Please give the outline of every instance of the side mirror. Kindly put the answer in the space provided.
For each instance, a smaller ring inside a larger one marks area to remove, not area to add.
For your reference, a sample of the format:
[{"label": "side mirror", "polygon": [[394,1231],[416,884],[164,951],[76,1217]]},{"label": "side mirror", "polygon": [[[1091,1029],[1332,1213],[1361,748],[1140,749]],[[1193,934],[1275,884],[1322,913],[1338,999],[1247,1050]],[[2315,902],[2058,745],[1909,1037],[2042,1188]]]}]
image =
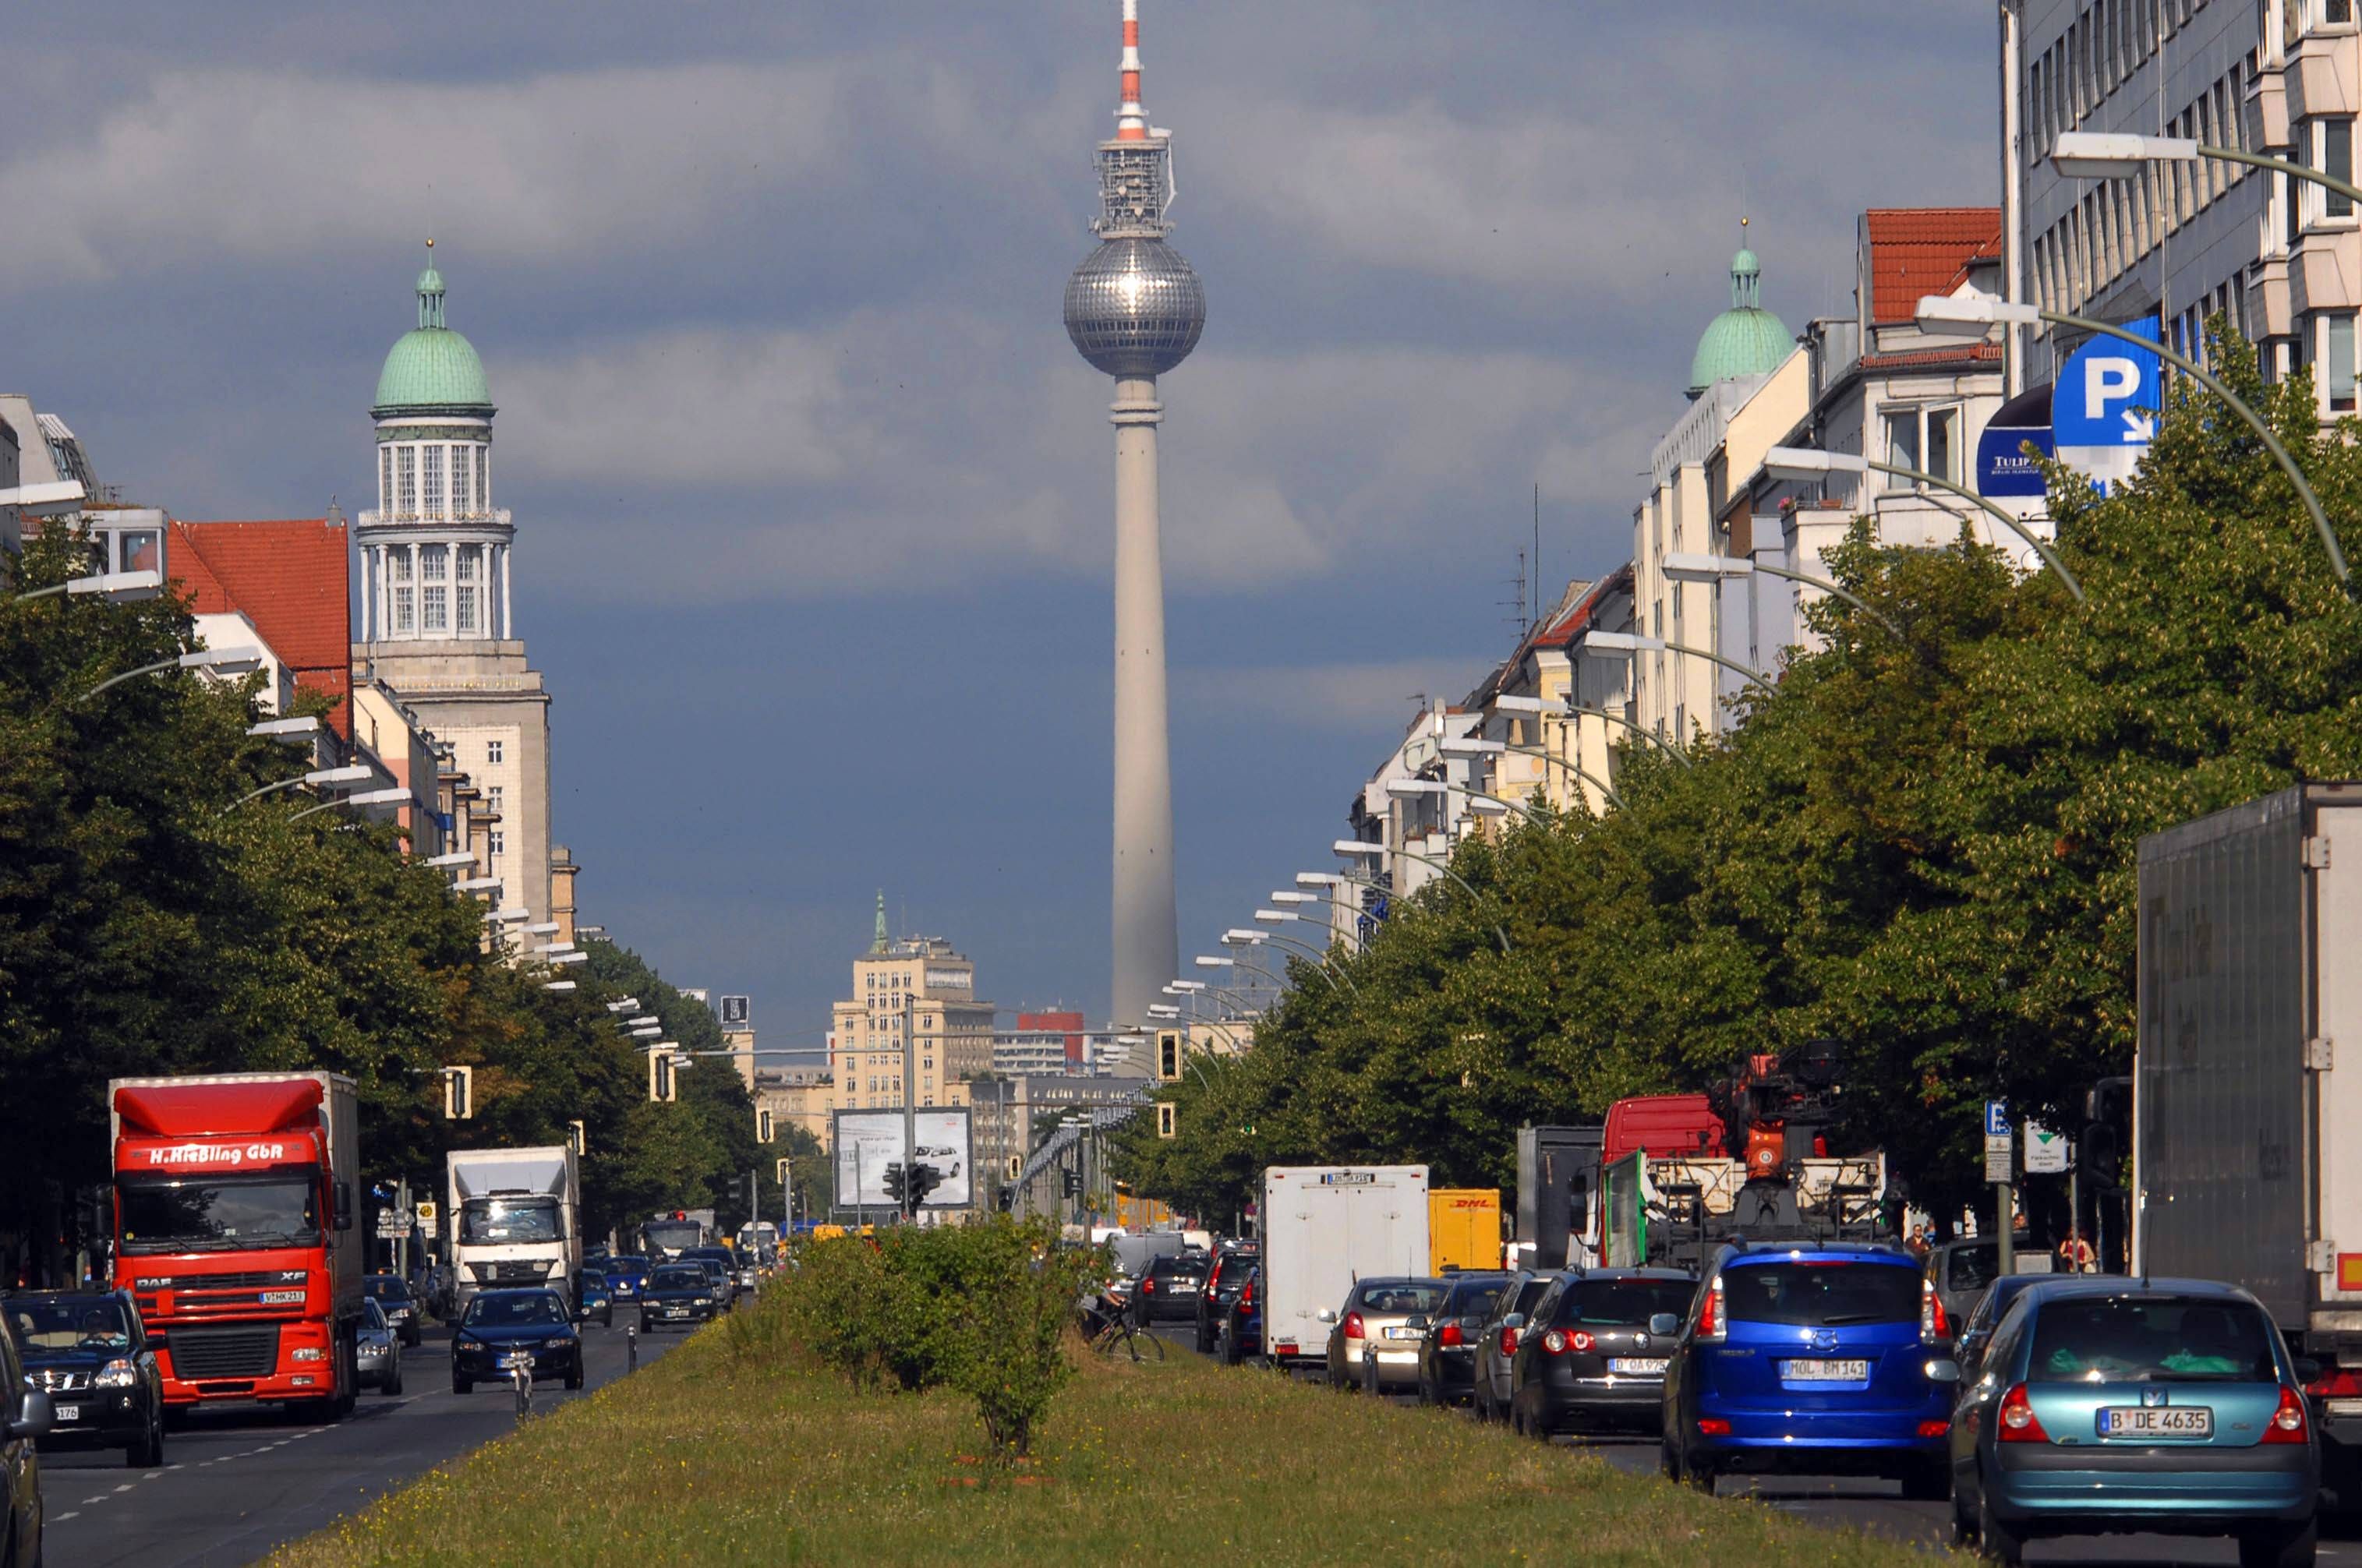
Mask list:
[{"label": "side mirror", "polygon": [[1961,1380],[1961,1369],[1957,1362],[1948,1358],[1936,1358],[1928,1361],[1926,1365],[1926,1375],[1932,1383],[1956,1385]]},{"label": "side mirror", "polygon": [[2293,1362],[2293,1368],[2296,1379],[2301,1385],[2309,1386],[2320,1380],[2323,1371],[2318,1359],[2308,1357],[2296,1357]]},{"label": "side mirror", "polygon": [[1526,1325],[1525,1314],[1512,1311],[1502,1319],[1501,1327],[1507,1330],[1520,1330]]},{"label": "side mirror", "polygon": [[1412,1314],[1406,1321],[1404,1327],[1411,1331],[1424,1331],[1429,1327],[1429,1320],[1425,1314]]},{"label": "side mirror", "polygon": [[1317,1321],[1332,1324],[1338,1321],[1338,1314],[1333,1309],[1320,1309],[1315,1313]]},{"label": "side mirror", "polygon": [[39,1390],[27,1389],[21,1392],[15,1416],[5,1423],[5,1437],[13,1440],[36,1439],[49,1434],[54,1425],[54,1411],[49,1394]]},{"label": "side mirror", "polygon": [[1682,1321],[1675,1314],[1660,1312],[1652,1315],[1649,1321],[1649,1332],[1655,1336],[1673,1336],[1679,1333]]},{"label": "side mirror", "polygon": [[334,1198],[334,1228],[339,1231],[350,1230],[353,1221],[351,1183],[345,1181],[336,1183]]}]

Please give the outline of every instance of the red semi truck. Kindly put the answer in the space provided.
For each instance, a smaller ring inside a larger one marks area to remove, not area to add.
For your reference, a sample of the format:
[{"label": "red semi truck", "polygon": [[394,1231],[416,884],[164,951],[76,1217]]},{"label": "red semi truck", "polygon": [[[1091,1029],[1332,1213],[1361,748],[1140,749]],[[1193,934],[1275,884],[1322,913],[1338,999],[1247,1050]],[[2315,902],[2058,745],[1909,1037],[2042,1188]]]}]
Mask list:
[{"label": "red semi truck", "polygon": [[116,1080],[109,1086],[115,1178],[116,1285],[134,1292],[144,1326],[160,1349],[166,1408],[183,1411],[203,1401],[251,1400],[314,1404],[330,1420],[351,1409],[358,1383],[357,1333],[362,1316],[363,1235],[355,1226],[359,1162],[353,1082],[332,1072],[298,1072]]}]

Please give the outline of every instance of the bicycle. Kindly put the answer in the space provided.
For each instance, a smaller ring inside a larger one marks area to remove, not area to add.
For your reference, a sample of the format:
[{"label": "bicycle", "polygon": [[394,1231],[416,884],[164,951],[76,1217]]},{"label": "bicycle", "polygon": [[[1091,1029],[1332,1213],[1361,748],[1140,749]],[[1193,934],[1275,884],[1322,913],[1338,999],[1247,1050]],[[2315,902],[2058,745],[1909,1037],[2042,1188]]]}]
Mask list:
[{"label": "bicycle", "polygon": [[1147,1362],[1163,1363],[1166,1358],[1166,1346],[1159,1337],[1137,1329],[1129,1313],[1120,1313],[1090,1340],[1090,1347],[1099,1354],[1112,1357],[1120,1346],[1127,1351],[1134,1364]]}]

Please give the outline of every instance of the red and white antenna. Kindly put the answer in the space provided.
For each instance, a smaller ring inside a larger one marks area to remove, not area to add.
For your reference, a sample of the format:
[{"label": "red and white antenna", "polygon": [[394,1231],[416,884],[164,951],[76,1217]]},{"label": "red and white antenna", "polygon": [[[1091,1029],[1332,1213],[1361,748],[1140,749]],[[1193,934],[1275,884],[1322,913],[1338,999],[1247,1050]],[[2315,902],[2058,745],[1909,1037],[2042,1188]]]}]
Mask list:
[{"label": "red and white antenna", "polygon": [[1121,98],[1117,115],[1117,141],[1139,141],[1150,139],[1150,130],[1141,98],[1140,27],[1137,0],[1122,0],[1122,49],[1120,64]]}]

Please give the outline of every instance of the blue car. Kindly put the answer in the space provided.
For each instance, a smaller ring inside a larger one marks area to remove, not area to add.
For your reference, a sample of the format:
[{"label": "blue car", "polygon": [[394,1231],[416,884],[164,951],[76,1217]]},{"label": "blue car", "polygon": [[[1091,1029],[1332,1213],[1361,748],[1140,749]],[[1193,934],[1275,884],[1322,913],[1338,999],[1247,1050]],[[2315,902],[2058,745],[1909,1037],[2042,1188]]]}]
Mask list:
[{"label": "blue car", "polygon": [[1869,1475],[1899,1480],[1906,1498],[1940,1500],[1949,1489],[1947,1442],[1958,1374],[1942,1310],[1911,1254],[1878,1245],[1739,1245],[1723,1247],[1705,1269],[1684,1321],[1661,1313],[1650,1323],[1652,1335],[1678,1335],[1665,1374],[1661,1457],[1665,1475],[1711,1492],[1719,1475],[1737,1472]]},{"label": "blue car", "polygon": [[2067,1277],[2024,1291],[1995,1329],[1976,1380],[1961,1392],[1949,1435],[1956,1534],[2002,1563],[2018,1563],[2026,1541],[2062,1535],[2131,1532],[2235,1536],[2244,1568],[2304,1568],[2315,1562],[2320,1464],[2303,1385],[2318,1369],[2291,1358],[2268,1312],[2246,1292],[2224,1284],[2188,1280]]},{"label": "blue car", "polygon": [[653,1266],[647,1257],[637,1255],[618,1255],[606,1258],[600,1267],[614,1298],[627,1305],[635,1305],[645,1297]]}]

